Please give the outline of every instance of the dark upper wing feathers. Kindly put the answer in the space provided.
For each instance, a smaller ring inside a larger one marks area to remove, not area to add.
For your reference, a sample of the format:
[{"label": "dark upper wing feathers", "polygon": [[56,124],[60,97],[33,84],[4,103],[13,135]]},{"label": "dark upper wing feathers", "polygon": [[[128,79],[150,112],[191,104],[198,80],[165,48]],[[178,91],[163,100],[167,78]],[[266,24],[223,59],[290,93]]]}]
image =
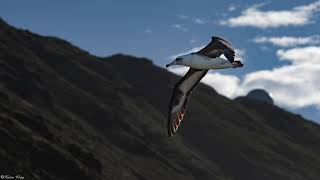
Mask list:
[{"label": "dark upper wing feathers", "polygon": [[231,62],[235,61],[234,60],[235,52],[228,49],[223,49],[223,51],[222,49],[223,53],[227,59]]},{"label": "dark upper wing feathers", "polygon": [[223,46],[227,46],[231,48],[232,48],[232,47],[231,43],[226,40],[222,39],[223,38],[215,37],[214,36],[210,38],[212,38],[212,41],[219,41]]},{"label": "dark upper wing feathers", "polygon": [[209,44],[199,51],[196,53],[200,54],[213,58],[218,57],[223,53],[230,62],[233,62],[234,60],[235,52],[230,43],[227,41],[221,38],[217,37],[212,37],[212,41]]},{"label": "dark upper wing feathers", "polygon": [[212,41],[219,41],[217,42],[221,43],[222,46],[221,47],[223,53],[230,62],[233,62],[234,60],[235,52],[233,48],[232,47],[231,43],[230,43],[227,41],[221,38],[217,37],[212,37]]}]

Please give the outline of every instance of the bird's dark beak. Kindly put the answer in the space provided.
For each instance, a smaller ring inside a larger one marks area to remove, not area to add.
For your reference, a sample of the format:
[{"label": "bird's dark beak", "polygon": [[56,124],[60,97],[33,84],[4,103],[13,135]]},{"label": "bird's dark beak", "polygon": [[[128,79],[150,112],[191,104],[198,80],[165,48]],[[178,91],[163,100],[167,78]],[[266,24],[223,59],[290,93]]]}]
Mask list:
[{"label": "bird's dark beak", "polygon": [[184,58],[176,58],[175,61],[180,61]]},{"label": "bird's dark beak", "polygon": [[177,62],[175,61],[172,62],[168,64],[166,64],[166,68],[168,68],[170,66],[175,64]]},{"label": "bird's dark beak", "polygon": [[166,65],[166,68],[170,67],[168,66],[179,64],[178,62],[182,60],[184,58],[177,57],[179,58],[177,58],[173,61],[170,63]]}]

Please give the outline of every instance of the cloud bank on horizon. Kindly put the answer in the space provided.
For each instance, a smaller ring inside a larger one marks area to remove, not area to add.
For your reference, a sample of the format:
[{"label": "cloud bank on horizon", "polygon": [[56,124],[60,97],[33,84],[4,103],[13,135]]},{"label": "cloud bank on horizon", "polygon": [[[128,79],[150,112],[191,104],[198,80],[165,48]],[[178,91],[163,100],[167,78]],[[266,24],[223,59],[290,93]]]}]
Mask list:
[{"label": "cloud bank on horizon", "polygon": [[[246,94],[250,91],[257,88],[265,89],[270,92],[276,104],[286,107],[293,108],[302,108],[311,106],[315,106],[320,110],[320,57],[320,35],[302,36],[288,36],[285,33],[281,36],[260,36],[253,38],[251,42],[257,45],[262,44],[271,44],[277,48],[281,48],[274,51],[279,62],[286,62],[271,69],[258,70],[247,73],[241,78],[234,75],[224,74],[217,72],[209,72],[202,80],[202,82],[211,86],[220,93],[230,98],[234,98]],[[315,14],[320,11],[320,0],[309,4],[294,7],[288,10],[272,10],[264,11],[260,9],[264,4],[253,5],[241,12],[241,15],[220,21],[221,26],[238,27],[242,26],[253,27],[260,29],[273,29],[288,26],[305,26],[313,23]],[[182,75],[189,69],[185,67],[176,67],[169,69],[171,72]],[[245,49],[236,49],[236,56],[243,61],[245,54]],[[204,46],[199,46],[190,50],[171,56],[171,58],[180,55],[200,50]]]},{"label": "cloud bank on horizon", "polygon": [[257,43],[270,43],[276,46],[285,47],[290,47],[302,45],[315,45],[320,44],[320,36],[318,35],[312,35],[314,36],[302,37],[283,36],[281,37],[267,37],[263,36],[254,38],[253,41]]},{"label": "cloud bank on horizon", "polygon": [[256,4],[246,9],[242,12],[240,16],[230,18],[225,20],[221,20],[220,23],[222,25],[226,25],[231,27],[246,26],[254,27],[259,28],[275,28],[283,26],[290,26],[288,25],[300,26],[312,23],[313,22],[313,18],[316,13],[320,11],[320,1],[316,1],[307,5],[297,6],[291,9],[287,10],[280,10],[278,11],[274,10],[264,11],[260,9],[266,4]]}]

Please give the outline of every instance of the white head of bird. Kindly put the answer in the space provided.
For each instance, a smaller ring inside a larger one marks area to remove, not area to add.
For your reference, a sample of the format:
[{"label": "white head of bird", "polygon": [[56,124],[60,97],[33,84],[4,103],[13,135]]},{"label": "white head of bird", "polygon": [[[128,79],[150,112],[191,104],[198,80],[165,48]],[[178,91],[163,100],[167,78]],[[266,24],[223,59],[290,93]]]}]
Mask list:
[{"label": "white head of bird", "polygon": [[174,65],[188,65],[185,63],[191,62],[194,57],[195,54],[193,53],[189,54],[183,55],[176,57],[177,58],[170,63],[165,66],[168,67]]}]

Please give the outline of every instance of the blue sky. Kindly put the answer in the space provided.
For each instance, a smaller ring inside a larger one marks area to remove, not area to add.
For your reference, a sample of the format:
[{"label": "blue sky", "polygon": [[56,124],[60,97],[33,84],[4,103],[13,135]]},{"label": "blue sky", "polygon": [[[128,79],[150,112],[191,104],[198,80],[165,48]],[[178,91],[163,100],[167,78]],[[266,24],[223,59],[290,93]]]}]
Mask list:
[{"label": "blue sky", "polygon": [[[136,1],[107,0],[77,1],[35,1],[1,0],[0,5],[0,16],[9,23],[15,26],[28,29],[34,32],[44,35],[56,36],[65,39],[95,55],[108,56],[118,52],[152,59],[155,64],[163,67],[173,56],[202,46],[209,42],[212,35],[222,37],[230,41],[237,50],[237,55],[245,64],[245,68],[212,72],[205,77],[203,82],[213,87],[222,94],[231,98],[242,95],[255,88],[263,88],[271,92],[276,104],[311,119],[320,122],[320,80],[314,77],[320,77],[320,18],[320,1],[315,0],[305,1],[292,0],[272,1],[215,1],[211,0],[197,1],[148,1],[144,0]],[[182,68],[173,68],[169,70],[180,75],[186,70]]]}]

